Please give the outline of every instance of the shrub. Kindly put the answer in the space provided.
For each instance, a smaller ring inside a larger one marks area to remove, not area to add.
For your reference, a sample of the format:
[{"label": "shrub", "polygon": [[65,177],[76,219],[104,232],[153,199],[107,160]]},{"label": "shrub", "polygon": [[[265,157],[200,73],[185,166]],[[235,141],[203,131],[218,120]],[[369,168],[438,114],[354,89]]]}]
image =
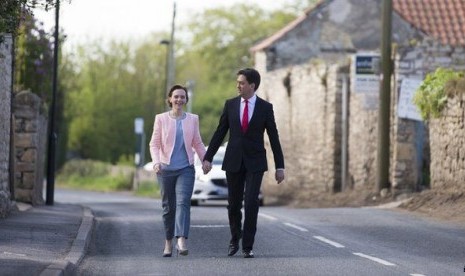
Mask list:
[{"label": "shrub", "polygon": [[431,118],[436,118],[440,116],[442,110],[447,102],[447,96],[445,89],[447,82],[453,80],[457,79],[462,76],[463,76],[463,72],[458,72],[450,69],[438,68],[435,72],[427,74],[425,79],[415,93],[413,101],[418,108],[423,119],[427,120]]},{"label": "shrub", "polygon": [[114,191],[131,190],[133,181],[133,168],[125,166],[113,166],[110,164],[99,161],[89,160],[72,160],[67,162],[59,172],[57,176],[58,185],[63,187],[99,191]]}]

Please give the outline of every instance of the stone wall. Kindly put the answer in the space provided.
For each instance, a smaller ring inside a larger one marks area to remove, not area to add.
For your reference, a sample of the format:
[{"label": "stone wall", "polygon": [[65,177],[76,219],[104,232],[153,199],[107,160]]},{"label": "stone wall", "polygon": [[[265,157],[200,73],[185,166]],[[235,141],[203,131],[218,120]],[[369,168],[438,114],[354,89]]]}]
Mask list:
[{"label": "stone wall", "polygon": [[355,189],[366,189],[373,190],[375,184],[376,176],[377,138],[378,138],[378,108],[373,108],[372,99],[372,95],[365,93],[355,93],[352,90],[349,97],[349,111],[348,156],[348,187]]},{"label": "stone wall", "polygon": [[[257,95],[263,97],[274,105],[275,116],[285,157],[286,167],[286,189],[281,189],[274,179],[274,163],[271,150],[267,141],[267,148],[270,172],[264,179],[264,191],[269,199],[275,196],[284,199],[290,197],[295,199],[302,198],[309,198],[311,194],[331,192],[340,185],[340,134],[339,130],[341,122],[340,111],[341,100],[339,74],[339,67],[336,63],[329,65],[320,60],[314,60],[307,64],[285,69],[278,69],[263,75],[262,83]],[[257,66],[258,71],[264,67]]]},{"label": "stone wall", "polygon": [[17,201],[25,202],[37,205],[44,203],[43,196],[44,163],[46,139],[47,135],[47,122],[43,105],[41,100],[37,95],[27,91],[23,91],[15,95],[13,106],[14,112],[15,138],[15,178],[14,182],[15,188],[15,197]]},{"label": "stone wall", "polygon": [[12,58],[12,37],[9,35],[3,35],[4,41],[0,43],[0,217],[5,217],[9,212],[11,208],[10,191],[9,182],[10,174],[9,176],[10,138],[11,114],[11,104]]},{"label": "stone wall", "polygon": [[[420,190],[428,186],[426,179],[423,179],[423,175],[428,173],[428,169],[436,166],[430,163],[430,152],[428,132],[428,126],[423,123],[424,122],[393,116],[393,155],[394,159],[391,168],[392,187],[395,189],[396,193],[416,191]],[[409,45],[400,45],[397,49],[395,72],[395,79],[393,92],[394,100],[394,115],[397,108],[399,94],[402,81],[407,78],[419,79],[423,79],[426,74],[435,70],[439,67],[452,68],[459,70],[465,70],[465,52],[464,48],[458,47],[454,48],[447,45],[442,45],[431,39],[425,39],[422,41],[416,41]],[[434,154],[431,151],[431,158]]]},{"label": "stone wall", "polygon": [[462,79],[456,89],[457,95],[448,98],[448,102],[443,111],[441,117],[430,121],[431,169],[431,186],[433,189],[463,191],[465,190],[465,101],[464,97],[465,89],[465,79]]}]

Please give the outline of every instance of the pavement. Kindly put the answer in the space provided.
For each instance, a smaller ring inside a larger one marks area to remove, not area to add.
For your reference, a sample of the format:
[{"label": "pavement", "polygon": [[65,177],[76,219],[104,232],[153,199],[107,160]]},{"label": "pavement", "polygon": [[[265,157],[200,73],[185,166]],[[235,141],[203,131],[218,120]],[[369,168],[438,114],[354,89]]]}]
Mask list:
[{"label": "pavement", "polygon": [[16,203],[17,208],[10,213],[8,217],[0,220],[0,275],[38,275],[42,276],[61,275],[74,275],[76,268],[84,257],[91,239],[94,222],[94,217],[91,210],[87,207],[79,205],[56,203],[51,206],[32,206],[22,203]]}]

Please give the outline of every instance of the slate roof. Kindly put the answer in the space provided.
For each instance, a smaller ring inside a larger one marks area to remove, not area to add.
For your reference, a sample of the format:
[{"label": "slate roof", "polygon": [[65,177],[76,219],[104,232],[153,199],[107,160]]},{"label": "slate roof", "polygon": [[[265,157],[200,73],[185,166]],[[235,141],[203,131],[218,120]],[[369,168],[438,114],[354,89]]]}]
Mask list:
[{"label": "slate roof", "polygon": [[[429,36],[433,37],[443,44],[454,46],[465,46],[465,0],[393,0],[393,10],[399,14],[402,18]],[[269,47],[271,45],[297,26],[308,17],[311,12],[327,1],[322,0],[316,5],[308,9],[300,16],[280,30],[271,36],[253,46],[250,50],[253,52]]]}]

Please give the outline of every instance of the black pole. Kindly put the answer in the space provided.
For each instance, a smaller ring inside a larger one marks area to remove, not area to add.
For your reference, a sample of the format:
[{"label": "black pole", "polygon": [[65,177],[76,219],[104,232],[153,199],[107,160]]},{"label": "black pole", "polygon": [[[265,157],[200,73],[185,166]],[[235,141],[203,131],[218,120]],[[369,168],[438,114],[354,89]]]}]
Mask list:
[{"label": "black pole", "polygon": [[57,89],[58,63],[59,37],[59,9],[60,1],[56,0],[55,21],[54,44],[53,76],[52,92],[52,96],[50,112],[49,129],[48,149],[47,178],[46,201],[46,205],[53,205],[54,203],[55,170],[55,153],[57,137],[56,135],[55,128],[56,99]]},{"label": "black pole", "polygon": [[381,55],[382,77],[380,85],[379,105],[378,126],[378,144],[377,169],[378,169],[376,182],[378,192],[385,188],[389,188],[390,146],[390,109],[392,61],[391,56],[391,40],[392,4],[392,0],[384,0],[383,4],[381,50],[382,51]]}]

